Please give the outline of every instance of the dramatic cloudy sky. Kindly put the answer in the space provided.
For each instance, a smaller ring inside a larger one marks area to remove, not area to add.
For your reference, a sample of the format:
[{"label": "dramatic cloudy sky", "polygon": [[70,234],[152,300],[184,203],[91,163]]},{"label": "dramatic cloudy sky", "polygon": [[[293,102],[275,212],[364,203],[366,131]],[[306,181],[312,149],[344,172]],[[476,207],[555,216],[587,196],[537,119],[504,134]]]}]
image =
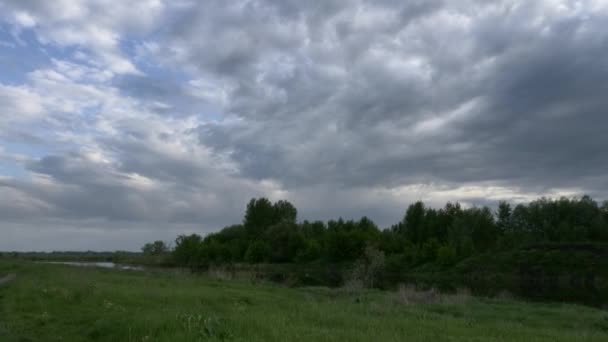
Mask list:
[{"label": "dramatic cloudy sky", "polygon": [[247,201],[256,196],[291,200],[299,209],[301,219],[369,216],[383,227],[399,220],[407,204],[418,199],[438,206],[449,200],[471,205],[494,204],[499,200],[525,201],[542,195],[551,196],[588,194],[604,200],[608,185],[608,0],[484,1],[299,0],[195,1],[173,0],[0,0],[0,250],[135,249],[151,239],[172,240],[178,233],[195,232],[203,234],[240,221]]}]

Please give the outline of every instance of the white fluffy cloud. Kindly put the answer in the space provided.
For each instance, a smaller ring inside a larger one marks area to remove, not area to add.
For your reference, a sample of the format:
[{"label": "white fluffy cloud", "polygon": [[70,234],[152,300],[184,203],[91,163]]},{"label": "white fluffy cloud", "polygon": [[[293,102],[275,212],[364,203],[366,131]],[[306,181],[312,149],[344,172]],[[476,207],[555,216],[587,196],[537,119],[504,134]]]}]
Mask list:
[{"label": "white fluffy cloud", "polygon": [[0,4],[5,20],[14,23],[17,34],[24,29],[33,29],[42,45],[57,45],[63,47],[74,47],[85,50],[91,54],[90,62],[115,73],[136,73],[140,72],[130,59],[121,49],[121,45],[132,35],[136,37],[148,33],[155,28],[165,11],[165,4],[160,0],[149,0],[130,2],[100,0],[86,1],[73,0],[39,1],[33,0],[17,1],[8,0]]}]

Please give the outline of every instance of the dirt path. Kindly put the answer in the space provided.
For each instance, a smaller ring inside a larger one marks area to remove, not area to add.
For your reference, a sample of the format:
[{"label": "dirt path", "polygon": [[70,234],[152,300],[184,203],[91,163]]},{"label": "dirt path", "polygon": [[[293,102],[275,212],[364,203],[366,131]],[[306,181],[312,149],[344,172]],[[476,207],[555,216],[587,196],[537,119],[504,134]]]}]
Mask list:
[{"label": "dirt path", "polygon": [[8,274],[7,276],[3,277],[0,278],[0,285],[3,285],[8,283],[12,281],[16,278],[16,274]]}]

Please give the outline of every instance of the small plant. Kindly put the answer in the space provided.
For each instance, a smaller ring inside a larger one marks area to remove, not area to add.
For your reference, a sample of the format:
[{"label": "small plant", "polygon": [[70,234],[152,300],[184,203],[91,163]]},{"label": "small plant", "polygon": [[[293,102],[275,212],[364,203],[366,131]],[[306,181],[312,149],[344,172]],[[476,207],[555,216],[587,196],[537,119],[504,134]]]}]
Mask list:
[{"label": "small plant", "polygon": [[43,325],[47,324],[49,322],[50,318],[50,316],[48,312],[46,310],[39,315],[37,320],[38,324]]},{"label": "small plant", "polygon": [[402,304],[430,304],[439,302],[441,300],[441,296],[435,289],[425,290],[426,291],[417,290],[414,286],[410,285],[404,286],[402,285],[396,293],[395,296],[395,302]]},{"label": "small plant", "polygon": [[215,339],[221,341],[227,341],[232,339],[233,335],[226,326],[225,321],[216,317],[205,317],[200,314],[179,314],[177,318],[186,333],[196,335],[206,339]]},{"label": "small plant", "polygon": [[226,341],[232,338],[232,334],[231,333],[226,326],[223,320],[219,319],[215,317],[208,317],[203,321],[203,325],[200,332],[203,337],[210,338],[215,338],[221,341]]},{"label": "small plant", "polygon": [[365,247],[364,255],[356,262],[349,279],[346,282],[345,287],[349,292],[358,290],[364,287],[373,288],[377,285],[377,281],[385,267],[385,257],[384,253],[371,246]]}]

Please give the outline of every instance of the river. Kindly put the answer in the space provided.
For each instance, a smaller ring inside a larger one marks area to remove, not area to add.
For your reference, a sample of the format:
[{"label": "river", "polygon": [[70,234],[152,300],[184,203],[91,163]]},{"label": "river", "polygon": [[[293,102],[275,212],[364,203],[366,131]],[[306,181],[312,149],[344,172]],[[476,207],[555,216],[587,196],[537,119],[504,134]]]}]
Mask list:
[{"label": "river", "polygon": [[79,267],[91,267],[108,268],[124,270],[136,270],[140,271],[144,270],[144,267],[117,263],[111,262],[91,262],[69,261],[41,261],[41,263],[54,264],[60,264]]}]

